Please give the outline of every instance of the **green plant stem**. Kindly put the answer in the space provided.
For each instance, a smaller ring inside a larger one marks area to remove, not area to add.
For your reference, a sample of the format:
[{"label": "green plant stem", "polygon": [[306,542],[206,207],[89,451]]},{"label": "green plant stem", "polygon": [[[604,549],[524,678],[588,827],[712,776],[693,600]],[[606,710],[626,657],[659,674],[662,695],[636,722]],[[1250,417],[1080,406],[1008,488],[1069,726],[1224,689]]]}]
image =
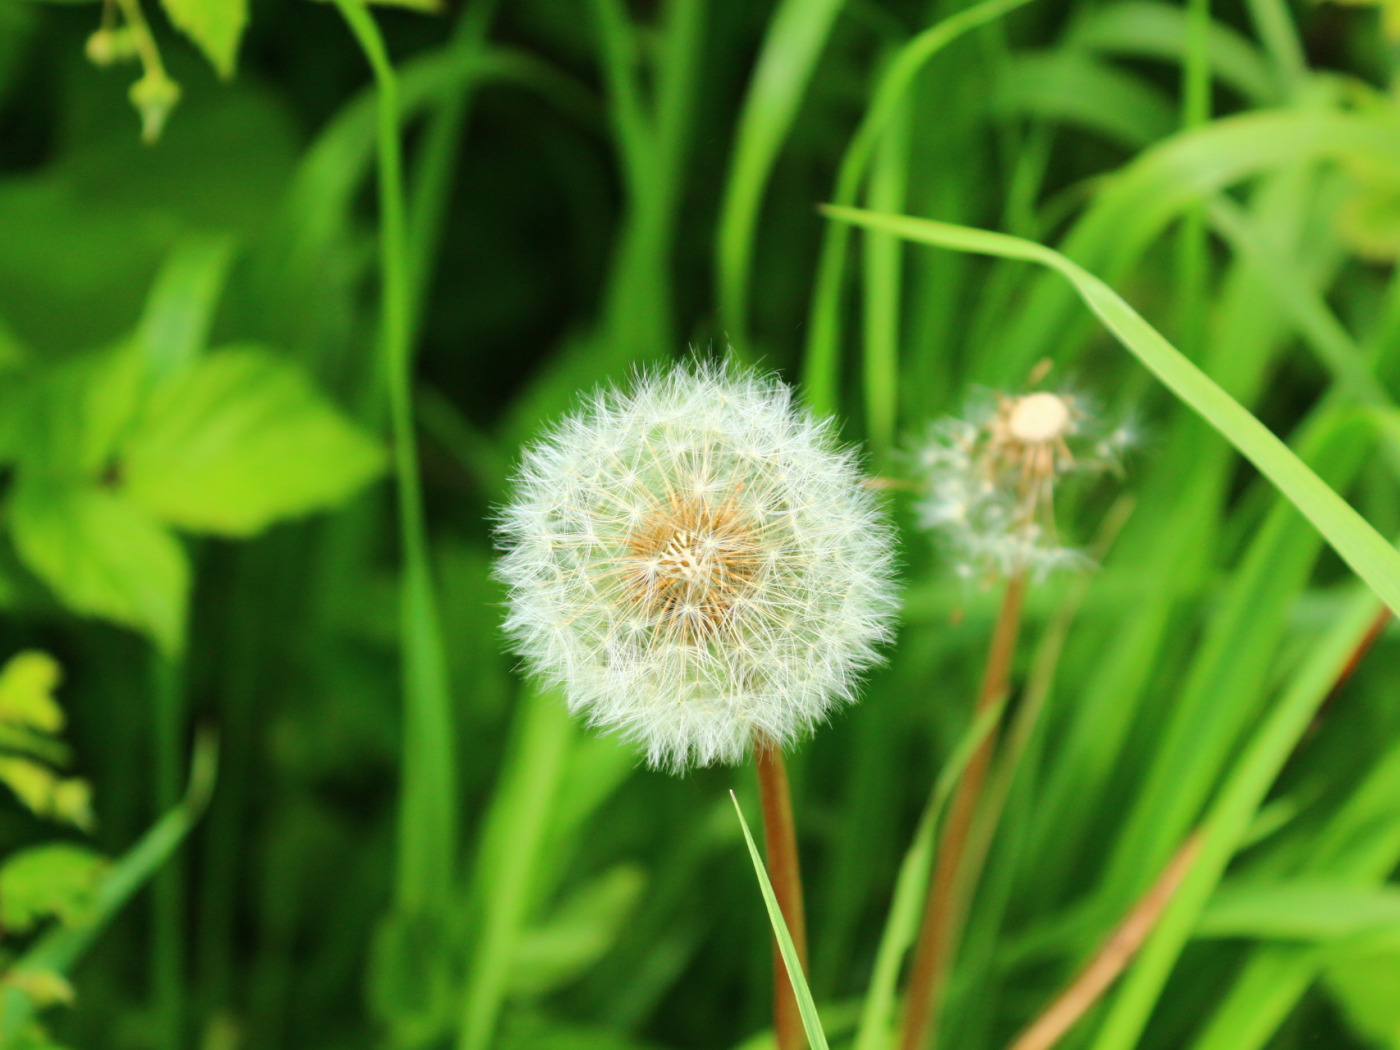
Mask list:
[{"label": "green plant stem", "polygon": [[[789,781],[780,748],[772,741],[756,734],[753,747],[764,822],[765,855],[771,883],[803,972],[807,970],[807,946],[804,902]],[[774,1029],[778,1050],[805,1050],[807,1042],[797,999],[783,959],[781,947],[775,936],[773,957],[774,975]]]},{"label": "green plant stem", "polygon": [[377,149],[379,184],[382,335],[382,366],[387,390],[398,493],[399,528],[403,562],[400,635],[405,707],[396,894],[397,907],[409,913],[445,908],[450,900],[457,843],[455,733],[444,652],[431,574],[418,467],[411,390],[411,293],[399,135],[398,83],[380,33],[366,6],[356,0],[334,0],[371,64],[378,89]]},{"label": "green plant stem", "polygon": [[[169,860],[154,879],[154,918],[153,985],[158,1023],[158,1045],[165,1050],[180,1050],[184,1047],[185,1003],[184,959],[187,940],[184,922],[186,889],[185,872],[177,857]],[[158,652],[153,656],[152,677],[155,729],[155,812],[164,814],[179,802],[184,780],[182,771],[184,728],[183,666],[180,656]]]},{"label": "green plant stem", "polygon": [[[957,789],[939,843],[937,860],[929,888],[908,986],[905,1015],[899,1043],[901,1050],[924,1050],[935,1036],[939,1008],[959,939],[963,907],[973,888],[965,877],[966,850],[991,758],[996,746],[996,734],[990,731],[971,759]],[[1026,586],[1026,574],[1021,570],[1008,579],[994,630],[983,679],[974,710],[977,717],[1007,694],[1020,627]]]},{"label": "green plant stem", "polygon": [[[437,258],[443,234],[453,175],[478,78],[466,78],[446,94],[428,121],[408,207],[407,281],[410,292],[410,339],[420,326],[429,279]],[[486,53],[486,37],[500,0],[477,0],[466,6],[459,18],[449,48],[464,65],[477,65]]]}]

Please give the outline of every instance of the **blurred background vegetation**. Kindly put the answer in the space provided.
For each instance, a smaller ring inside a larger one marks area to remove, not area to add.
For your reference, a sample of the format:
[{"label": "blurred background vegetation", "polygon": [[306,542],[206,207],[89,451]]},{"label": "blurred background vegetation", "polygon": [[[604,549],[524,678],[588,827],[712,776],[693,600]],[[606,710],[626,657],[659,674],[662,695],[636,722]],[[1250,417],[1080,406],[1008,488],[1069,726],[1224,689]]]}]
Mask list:
[{"label": "blurred background vegetation", "polygon": [[[1390,537],[1400,529],[1395,391],[1400,380],[1400,124],[1395,7],[1258,0],[940,0],[472,0],[444,11],[254,0],[190,0],[146,5],[151,37],[131,32],[136,4],[0,0],[0,607],[0,658],[35,650],[0,675],[1,775],[18,797],[0,810],[4,1045],[218,1050],[443,1046],[602,1050],[762,1046],[770,1022],[768,925],[726,790],[752,802],[751,772],[721,768],[670,778],[567,720],[557,698],[531,690],[502,650],[489,521],[520,443],[594,384],[695,347],[778,369],[891,474],[912,438],[979,386],[1020,391],[1039,360],[1110,418],[1138,418],[1146,437],[1123,478],[1084,487],[1059,507],[1067,538],[1110,546],[1099,570],[1033,588],[1011,713],[1035,711],[993,775],[1003,804],[944,1011],[940,1046],[1001,1048],[1082,964],[1205,814],[1221,828],[1220,879],[1198,886],[1124,982],[1065,1042],[1094,1050],[1400,1047],[1400,731],[1400,660],[1388,629],[1343,688],[1332,688],[1382,620],[1377,602],[1262,478],[1114,343],[1053,274],[831,225],[816,209],[827,200],[1000,230],[1059,247],[1112,285]],[[850,1041],[903,855],[937,772],[967,728],[997,595],[952,580],[895,491],[907,590],[899,639],[861,701],[791,756],[812,934],[812,983],[835,1046]],[[370,66],[381,31],[402,117],[403,201]]]}]

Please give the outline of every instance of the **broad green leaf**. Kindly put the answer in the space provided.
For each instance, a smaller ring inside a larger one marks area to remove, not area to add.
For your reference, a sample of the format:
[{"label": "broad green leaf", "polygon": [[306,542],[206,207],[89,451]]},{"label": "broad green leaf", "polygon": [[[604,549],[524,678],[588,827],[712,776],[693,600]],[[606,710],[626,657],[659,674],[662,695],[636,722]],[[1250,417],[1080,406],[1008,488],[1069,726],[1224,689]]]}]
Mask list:
[{"label": "broad green leaf", "polygon": [[26,651],[15,655],[0,670],[0,721],[30,728],[49,734],[56,733],[63,728],[65,720],[63,712],[53,697],[53,692],[61,680],[61,670],[56,660],[44,652]]},{"label": "broad green leaf", "polygon": [[234,536],[255,535],[273,522],[332,506],[350,497],[382,469],[384,456],[376,443],[314,388],[308,378],[291,363],[259,348],[240,348],[217,351],[157,389],[123,450],[121,459],[124,487],[134,501],[158,518],[185,529]]},{"label": "broad green leaf", "polygon": [[892,232],[909,240],[974,253],[1034,262],[1049,267],[1068,279],[1085,303],[1129,350],[1182,400],[1222,434],[1273,483],[1307,517],[1349,565],[1393,611],[1400,611],[1400,555],[1379,533],[1256,418],[1168,342],[1104,282],[1052,248],[1004,234],[902,216],[878,214],[851,208],[828,206],[823,209],[830,217],[870,229]]},{"label": "broad green leaf", "polygon": [[16,458],[24,470],[68,478],[90,478],[108,469],[119,438],[136,414],[144,381],[144,362],[132,344],[124,343],[111,349],[84,355],[42,372],[10,394],[21,402],[3,434],[4,452]]},{"label": "broad green leaf", "polygon": [[172,23],[188,35],[204,52],[221,77],[229,80],[235,71],[238,46],[247,23],[248,7],[247,0],[161,0]]},{"label": "broad green leaf", "polygon": [[15,487],[9,506],[13,539],[21,559],[73,612],[101,617],[149,634],[165,652],[176,652],[182,646],[189,571],[186,555],[175,538],[143,509],[116,492],[97,486],[21,476]]},{"label": "broad green leaf", "polygon": [[1400,985],[1400,953],[1379,956],[1359,957],[1333,966],[1326,976],[1325,985],[1355,1030],[1376,1045],[1391,1050],[1400,1047],[1400,997],[1395,994]]},{"label": "broad green leaf", "polygon": [[7,858],[0,868],[0,921],[7,933],[26,933],[42,920],[52,917],[67,925],[73,925],[91,908],[99,880],[106,870],[106,859],[86,848],[68,843],[51,843],[23,850]]}]

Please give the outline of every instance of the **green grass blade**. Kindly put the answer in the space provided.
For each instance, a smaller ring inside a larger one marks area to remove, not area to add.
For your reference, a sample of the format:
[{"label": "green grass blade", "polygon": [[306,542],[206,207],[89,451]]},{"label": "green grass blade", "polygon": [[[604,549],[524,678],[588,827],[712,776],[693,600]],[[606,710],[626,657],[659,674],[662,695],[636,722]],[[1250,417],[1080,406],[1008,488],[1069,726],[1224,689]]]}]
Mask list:
[{"label": "green grass blade", "polygon": [[485,823],[475,869],[471,905],[475,927],[457,1037],[457,1050],[484,1050],[491,1045],[507,991],[516,949],[530,910],[543,859],[541,854],[550,829],[561,779],[576,729],[560,695],[527,687],[519,708],[516,743],[502,771]]},{"label": "green grass blade", "polygon": [[431,572],[423,508],[412,400],[411,292],[400,146],[398,81],[372,15],[358,0],[335,0],[373,69],[379,93],[377,136],[381,238],[381,351],[393,440],[402,560],[400,639],[404,696],[403,763],[396,892],[398,907],[411,914],[446,906],[452,894],[458,832],[455,729],[444,649]]},{"label": "green grass blade", "polygon": [[1039,244],[993,232],[901,216],[882,215],[829,205],[822,210],[831,217],[870,229],[887,231],[917,242],[1005,258],[1035,262],[1057,271],[1070,281],[1083,300],[1129,350],[1175,394],[1214,427],[1279,488],[1318,529],[1348,565],[1395,611],[1400,610],[1400,554],[1362,517],[1298,458],[1291,450],[1199,368],[1181,354],[1104,282],[1056,251]]},{"label": "green grass blade", "polygon": [[[842,160],[832,198],[837,204],[853,205],[881,135],[893,121],[921,71],[934,56],[968,32],[1005,15],[1031,0],[987,0],[943,20],[912,38],[892,59],[874,92],[870,104]],[[841,320],[841,303],[849,230],[842,224],[831,224],[824,232],[809,320],[809,332],[802,375],[807,402],[817,413],[830,414],[836,410]]]},{"label": "green grass blade", "polygon": [[1092,1050],[1129,1050],[1136,1045],[1164,984],[1232,856],[1247,835],[1250,822],[1281,769],[1370,628],[1379,610],[1371,596],[1363,593],[1355,597],[1331,630],[1317,642],[1285,693],[1267,717],[1222,788],[1207,817],[1201,853],[1130,971],[1094,1044]]},{"label": "green grass blade", "polygon": [[796,997],[805,1032],[813,1050],[828,1050],[828,1045],[809,986],[762,859],[736,797],[731,790],[731,798],[738,816],[777,942]]},{"label": "green grass blade", "polygon": [[972,756],[1000,719],[1005,703],[1004,697],[988,707],[976,718],[945,763],[923,812],[913,840],[901,864],[894,895],[878,950],[870,984],[863,1004],[859,1028],[854,1045],[855,1050],[885,1050],[889,1042],[897,984],[903,960],[917,933],[935,852],[934,835],[946,803]]},{"label": "green grass blade", "polygon": [[747,343],[748,287],[758,215],[767,183],[782,144],[792,124],[803,94],[844,0],[783,0],[771,21],[738,122],[738,129],[718,224],[717,265],[721,317],[733,341]]}]

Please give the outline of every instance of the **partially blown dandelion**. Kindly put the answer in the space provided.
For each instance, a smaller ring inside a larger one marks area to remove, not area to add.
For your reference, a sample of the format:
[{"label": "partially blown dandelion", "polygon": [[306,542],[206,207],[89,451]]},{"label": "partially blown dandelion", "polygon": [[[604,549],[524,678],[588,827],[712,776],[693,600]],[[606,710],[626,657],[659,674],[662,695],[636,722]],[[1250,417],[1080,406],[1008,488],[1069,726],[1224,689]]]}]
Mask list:
[{"label": "partially blown dandelion", "polygon": [[786,744],[824,718],[833,706],[852,698],[858,674],[876,659],[876,647],[889,633],[894,609],[890,534],[850,452],[839,449],[829,426],[796,409],[785,384],[731,366],[690,364],[639,376],[629,390],[605,389],[526,452],[498,530],[505,550],[498,574],[509,587],[508,632],[534,672],[562,686],[572,710],[643,745],[651,765],[673,768],[741,760],[757,738]]},{"label": "partially blown dandelion", "polygon": [[974,404],[963,418],[949,418],[935,423],[913,457],[925,493],[915,509],[923,526],[940,532],[945,538],[959,575],[1008,577],[1023,571],[1040,577],[1056,569],[1087,564],[1088,560],[1080,551],[1060,544],[1054,518],[1053,493],[1058,480],[1069,473],[1089,473],[1118,468],[1121,453],[1133,443],[1136,434],[1126,425],[1107,431],[1094,420],[1081,398],[1067,394],[1039,391],[1020,396],[993,394],[989,403]]}]

